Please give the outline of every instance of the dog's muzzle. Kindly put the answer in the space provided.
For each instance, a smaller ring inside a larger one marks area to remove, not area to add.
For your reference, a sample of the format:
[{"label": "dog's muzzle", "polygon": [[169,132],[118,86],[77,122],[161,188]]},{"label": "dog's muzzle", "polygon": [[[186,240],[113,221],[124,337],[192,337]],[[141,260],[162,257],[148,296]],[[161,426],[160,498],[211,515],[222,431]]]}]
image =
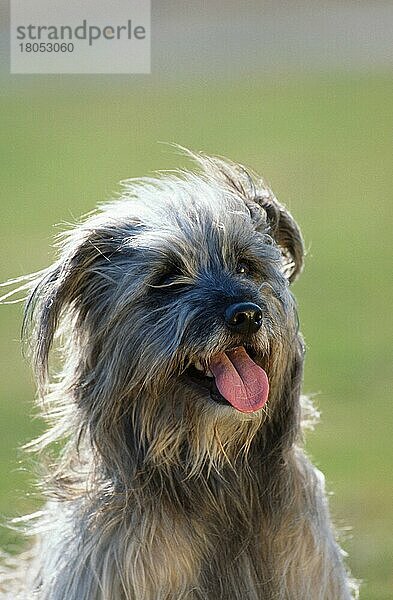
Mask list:
[{"label": "dog's muzzle", "polygon": [[226,325],[232,332],[247,335],[255,333],[259,330],[262,324],[262,317],[263,317],[261,308],[256,304],[249,302],[243,302],[230,305],[225,311],[224,316]]}]

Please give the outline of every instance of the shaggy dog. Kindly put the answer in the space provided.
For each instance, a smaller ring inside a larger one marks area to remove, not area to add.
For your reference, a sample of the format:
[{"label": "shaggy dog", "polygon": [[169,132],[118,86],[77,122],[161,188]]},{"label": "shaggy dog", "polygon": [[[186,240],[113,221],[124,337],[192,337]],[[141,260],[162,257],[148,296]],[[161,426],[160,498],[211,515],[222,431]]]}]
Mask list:
[{"label": "shaggy dog", "polygon": [[[304,348],[299,329],[295,302],[288,286],[302,270],[303,240],[294,219],[264,184],[240,166],[208,156],[194,155],[200,172],[181,172],[125,183],[123,198],[106,205],[61,238],[58,262],[38,274],[19,280],[19,289],[30,288],[24,331],[31,331],[31,345],[43,412],[50,428],[33,446],[50,456],[43,488],[48,500],[42,512],[32,516],[29,530],[36,537],[29,558],[19,559],[8,597],[47,600],[340,600],[356,597],[356,587],[346,571],[329,517],[322,476],[301,450],[302,425],[314,415],[311,404],[300,396]],[[54,360],[47,365],[54,338],[58,338]]]}]

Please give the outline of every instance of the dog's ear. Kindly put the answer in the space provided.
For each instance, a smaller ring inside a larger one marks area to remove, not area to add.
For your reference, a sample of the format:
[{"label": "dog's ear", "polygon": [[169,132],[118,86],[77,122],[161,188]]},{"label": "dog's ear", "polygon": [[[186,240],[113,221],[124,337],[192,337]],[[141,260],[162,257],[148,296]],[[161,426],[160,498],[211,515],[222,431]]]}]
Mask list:
[{"label": "dog's ear", "polygon": [[241,165],[216,157],[211,157],[186,151],[202,168],[207,175],[217,180],[227,188],[230,192],[243,199],[248,208],[255,228],[270,234],[280,248],[283,259],[283,270],[290,283],[294,281],[303,268],[304,246],[300,229],[287,209],[277,201],[274,195],[261,179]]},{"label": "dog's ear", "polygon": [[268,228],[268,232],[280,248],[283,256],[283,264],[284,272],[290,283],[292,283],[300,273],[303,267],[304,249],[304,245],[301,232],[296,222],[290,213],[284,206],[279,203],[270,190],[264,190],[264,193],[255,196],[252,201],[247,203],[253,221],[258,221],[257,227],[260,226],[260,216],[256,217],[253,213],[255,213],[255,204],[263,210],[266,216],[265,224]]},{"label": "dog's ear", "polygon": [[[30,349],[39,386],[42,391],[47,380],[49,355],[55,336],[65,318],[81,336],[81,332],[99,322],[105,313],[107,302],[112,299],[122,274],[126,275],[129,263],[130,248],[127,242],[135,235],[135,231],[140,225],[140,220],[130,221],[122,227],[117,224],[104,224],[92,219],[61,236],[60,244],[60,259],[40,273],[30,286],[31,291],[26,303],[23,327],[23,336],[26,340],[30,335],[31,345]],[[87,341],[79,340],[82,345]],[[77,327],[78,323],[85,326]]]}]

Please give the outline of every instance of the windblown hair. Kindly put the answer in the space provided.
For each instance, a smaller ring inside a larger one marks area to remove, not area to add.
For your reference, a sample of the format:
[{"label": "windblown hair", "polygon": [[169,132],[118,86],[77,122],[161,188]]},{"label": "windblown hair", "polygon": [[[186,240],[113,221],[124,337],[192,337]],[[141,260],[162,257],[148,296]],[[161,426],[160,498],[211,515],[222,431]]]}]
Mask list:
[{"label": "windblown hair", "polygon": [[[30,531],[37,538],[29,560],[19,561],[19,588],[14,582],[10,597],[46,600],[274,600],[341,600],[356,597],[356,587],[346,572],[329,517],[321,473],[314,468],[301,450],[301,428],[317,416],[310,402],[300,397],[304,346],[299,330],[295,301],[288,286],[302,270],[304,252],[301,234],[293,218],[264,183],[237,164],[201,155],[192,155],[199,165],[199,173],[181,171],[159,177],[124,181],[122,198],[103,206],[59,239],[59,258],[52,266],[30,277],[14,280],[18,292],[29,288],[23,332],[28,337],[37,379],[42,412],[49,429],[29,447],[49,457],[43,488],[49,500],[42,511],[31,519]],[[268,402],[259,410],[243,414],[228,403],[218,403],[188,375],[194,367],[208,374],[214,356],[240,346],[268,375],[270,389]],[[253,336],[228,330],[222,317],[227,306],[246,301],[259,306],[264,319]]]}]

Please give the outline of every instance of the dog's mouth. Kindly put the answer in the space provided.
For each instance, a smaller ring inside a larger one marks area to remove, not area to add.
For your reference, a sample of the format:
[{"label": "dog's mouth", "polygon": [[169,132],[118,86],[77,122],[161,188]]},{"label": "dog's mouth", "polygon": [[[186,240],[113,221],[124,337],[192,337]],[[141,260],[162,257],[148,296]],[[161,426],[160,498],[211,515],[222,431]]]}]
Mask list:
[{"label": "dog's mouth", "polygon": [[187,369],[185,374],[193,383],[209,391],[211,399],[219,404],[230,405],[237,410],[244,413],[256,412],[262,408],[267,401],[269,392],[269,381],[265,369],[254,361],[255,353],[250,349],[246,350],[243,346],[240,346],[214,355],[205,369],[201,361],[194,361]]}]

